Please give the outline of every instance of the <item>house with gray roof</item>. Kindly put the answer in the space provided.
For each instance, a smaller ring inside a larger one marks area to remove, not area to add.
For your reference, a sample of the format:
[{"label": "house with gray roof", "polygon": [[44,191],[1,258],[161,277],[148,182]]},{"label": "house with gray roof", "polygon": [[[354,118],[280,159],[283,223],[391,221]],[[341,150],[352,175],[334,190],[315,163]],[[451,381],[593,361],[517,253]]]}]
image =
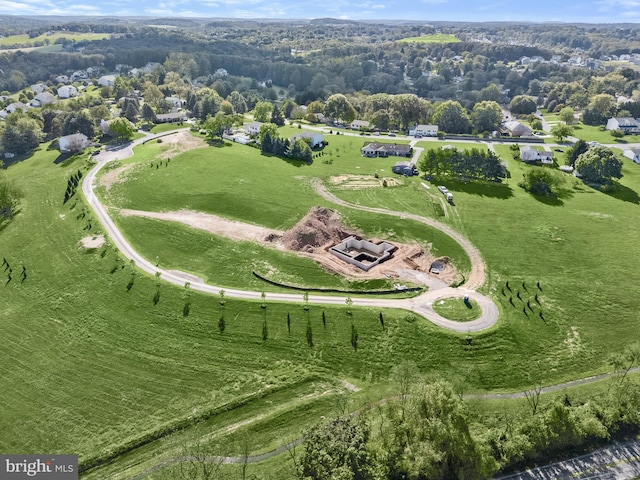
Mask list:
[{"label": "house with gray roof", "polygon": [[614,117],[607,120],[606,130],[619,130],[627,134],[635,134],[640,133],[640,124],[637,119],[629,117]]},{"label": "house with gray roof", "polygon": [[411,146],[407,144],[389,144],[377,142],[368,142],[362,147],[361,152],[362,156],[369,157],[377,157],[398,156],[411,157],[413,150]]}]

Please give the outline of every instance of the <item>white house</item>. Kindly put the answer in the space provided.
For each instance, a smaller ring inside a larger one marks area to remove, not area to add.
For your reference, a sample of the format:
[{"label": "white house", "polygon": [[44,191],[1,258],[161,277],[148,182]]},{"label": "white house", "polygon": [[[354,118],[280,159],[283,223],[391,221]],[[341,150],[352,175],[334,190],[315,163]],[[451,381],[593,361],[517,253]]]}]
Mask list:
[{"label": "white house", "polygon": [[37,94],[44,92],[48,88],[47,85],[46,85],[42,83],[38,83],[31,86],[31,90]]},{"label": "white house", "polygon": [[520,157],[522,161],[526,162],[539,161],[543,164],[553,164],[553,153],[548,151],[541,151],[529,146],[525,146],[520,148]]},{"label": "white house", "polygon": [[417,137],[432,136],[437,136],[439,127],[436,125],[416,125],[414,128],[409,130],[409,135]]},{"label": "white house", "polygon": [[263,124],[264,123],[260,122],[255,121],[245,124],[244,127],[245,132],[249,135],[257,135],[260,131],[260,129]]},{"label": "white house", "polygon": [[71,85],[65,85],[61,87],[57,91],[59,99],[60,98],[69,98],[77,95],[78,93],[77,89],[75,86]]},{"label": "white house", "polygon": [[114,75],[105,75],[100,77],[97,81],[98,85],[103,87],[106,86],[113,86],[115,82],[116,76]]},{"label": "white house", "polygon": [[324,141],[322,133],[312,132],[303,132],[292,136],[289,140],[292,142],[301,139],[308,140],[311,148],[318,148],[322,146]]},{"label": "white house", "polygon": [[367,130],[370,126],[370,122],[363,120],[353,120],[350,125],[351,130],[359,130],[363,128]]},{"label": "white house", "polygon": [[607,130],[620,130],[626,134],[640,133],[640,123],[636,119],[629,117],[616,117],[608,119],[606,127]]},{"label": "white house", "polygon": [[57,83],[61,83],[65,84],[69,82],[70,80],[68,76],[66,75],[59,75],[55,77],[54,78],[55,82]]},{"label": "white house", "polygon": [[91,143],[87,136],[81,133],[77,133],[65,136],[59,138],[59,149],[61,153],[70,153],[79,151],[86,147],[90,145]]},{"label": "white house", "polygon": [[28,106],[22,102],[13,102],[6,107],[6,111],[9,113],[14,113],[17,109],[21,109],[23,112],[27,112]]},{"label": "white house", "polygon": [[629,148],[624,151],[623,155],[628,158],[635,162],[640,164],[640,148]]},{"label": "white house", "polygon": [[36,95],[30,102],[30,106],[35,107],[41,107],[55,102],[55,98],[53,94],[49,92],[43,92]]}]

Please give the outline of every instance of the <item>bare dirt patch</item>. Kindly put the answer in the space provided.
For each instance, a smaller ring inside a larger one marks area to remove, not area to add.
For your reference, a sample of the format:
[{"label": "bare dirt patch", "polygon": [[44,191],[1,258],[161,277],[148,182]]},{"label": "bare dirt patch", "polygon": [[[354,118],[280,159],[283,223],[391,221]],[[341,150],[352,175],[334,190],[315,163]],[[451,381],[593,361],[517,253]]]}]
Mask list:
[{"label": "bare dirt patch", "polygon": [[[125,209],[121,209],[120,214],[124,216],[136,216],[161,220],[180,222],[193,228],[205,230],[214,234],[226,237],[234,240],[264,242],[276,243],[284,232],[255,225],[229,220],[216,215],[188,210],[184,210],[169,212],[153,212]],[[269,242],[268,237],[272,240]]]},{"label": "bare dirt patch", "polygon": [[377,178],[371,175],[341,175],[331,177],[330,182],[336,189],[349,190],[357,190],[370,188],[391,187],[403,185],[401,178],[392,177],[388,178],[384,177]]},{"label": "bare dirt patch", "polygon": [[96,249],[101,247],[105,244],[105,239],[104,235],[99,235],[95,236],[89,236],[84,238],[80,240],[79,244],[82,248],[89,249]]},{"label": "bare dirt patch", "polygon": [[115,183],[122,183],[127,179],[122,175],[126,172],[130,170],[134,167],[134,164],[129,164],[109,171],[100,177],[100,186],[104,186],[107,191],[109,191]]},{"label": "bare dirt patch", "polygon": [[207,145],[205,141],[192,135],[187,131],[183,131],[164,137],[160,140],[169,147],[158,156],[159,159],[166,159],[174,157],[180,154],[194,149],[206,147]]}]

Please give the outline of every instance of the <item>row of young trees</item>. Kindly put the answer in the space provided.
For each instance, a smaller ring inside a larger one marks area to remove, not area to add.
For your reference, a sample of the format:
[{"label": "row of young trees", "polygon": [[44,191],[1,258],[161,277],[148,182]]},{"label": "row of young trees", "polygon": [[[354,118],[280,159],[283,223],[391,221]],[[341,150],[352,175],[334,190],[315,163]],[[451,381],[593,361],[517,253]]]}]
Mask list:
[{"label": "row of young trees", "polygon": [[476,179],[498,181],[506,176],[506,168],[494,152],[475,148],[468,150],[459,150],[455,148],[428,149],[417,163],[418,169],[428,174],[437,176],[448,175],[471,179]]}]

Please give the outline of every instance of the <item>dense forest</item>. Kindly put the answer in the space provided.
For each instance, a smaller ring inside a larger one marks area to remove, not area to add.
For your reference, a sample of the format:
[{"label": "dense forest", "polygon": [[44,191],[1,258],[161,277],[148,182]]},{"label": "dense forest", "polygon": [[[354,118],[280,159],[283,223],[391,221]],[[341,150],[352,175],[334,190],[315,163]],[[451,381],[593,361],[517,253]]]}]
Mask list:
[{"label": "dense forest", "polygon": [[[56,75],[98,65],[106,72],[115,72],[116,66],[141,67],[150,62],[169,64],[188,82],[212,83],[212,76],[221,68],[233,76],[246,77],[283,88],[300,104],[324,99],[333,94],[414,93],[428,100],[457,99],[469,110],[480,100],[508,100],[519,94],[537,95],[550,87],[540,83],[579,82],[587,89],[592,78],[606,75],[611,70],[605,65],[595,68],[566,63],[573,56],[606,61],[609,57],[640,52],[640,28],[636,25],[549,25],[486,23],[472,24],[417,24],[354,22],[326,19],[294,23],[192,19],[104,19],[53,21],[46,17],[0,17],[0,35],[26,33],[32,38],[51,30],[84,33],[109,33],[111,38],[97,41],[58,40],[63,50],[52,53],[13,51],[9,43],[0,55],[0,91],[15,92],[33,83],[50,80]],[[455,43],[405,43],[398,40],[436,32],[450,33],[462,41]],[[502,86],[506,98],[489,98],[481,91],[493,84]],[[516,69],[523,57],[544,59]],[[547,62],[554,56],[561,61]]]}]

